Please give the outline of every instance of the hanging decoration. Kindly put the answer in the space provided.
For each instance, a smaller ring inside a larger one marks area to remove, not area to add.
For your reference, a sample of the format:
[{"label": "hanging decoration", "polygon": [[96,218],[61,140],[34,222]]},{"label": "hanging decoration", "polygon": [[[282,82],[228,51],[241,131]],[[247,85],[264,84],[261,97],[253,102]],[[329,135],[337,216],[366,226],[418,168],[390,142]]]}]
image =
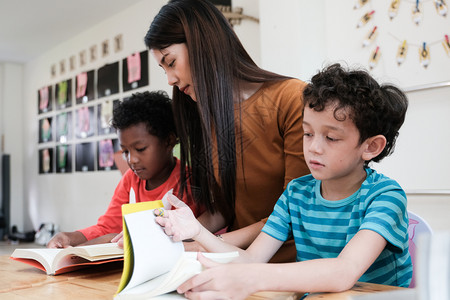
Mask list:
[{"label": "hanging decoration", "polygon": [[[447,40],[449,35],[445,35],[443,40],[434,41],[429,43],[423,42],[420,44],[414,44],[410,43],[409,46],[406,40],[401,41],[401,40],[390,33],[393,38],[402,43],[399,47],[397,53],[397,63],[399,66],[405,61],[406,57],[408,46],[415,47],[419,50],[419,58],[421,65],[425,68],[429,67],[430,61],[430,53],[431,55],[430,47],[436,45],[440,43],[446,48],[450,50],[450,44]],[[405,48],[403,60],[401,58],[399,63],[399,55],[403,46]],[[446,54],[450,55],[450,53]]]},{"label": "hanging decoration", "polygon": [[420,3],[420,0],[416,0],[416,4],[413,6],[412,13],[412,19],[415,24],[418,25],[420,24],[423,18],[422,7],[422,3]]},{"label": "hanging decoration", "polygon": [[369,60],[369,65],[370,69],[371,69],[375,68],[378,63],[379,57],[380,59],[381,54],[379,50],[379,46],[377,46],[375,50],[372,53]]},{"label": "hanging decoration", "polygon": [[396,57],[397,63],[400,66],[405,60],[408,48],[408,46],[406,40],[404,40],[402,44],[399,46]]},{"label": "hanging decoration", "polygon": [[375,12],[373,9],[372,11],[367,13],[362,16],[357,24],[357,28],[359,28],[365,25],[372,17]]},{"label": "hanging decoration", "polygon": [[425,68],[427,68],[430,62],[430,52],[429,47],[424,41],[422,45],[419,49],[419,52],[421,65]]},{"label": "hanging decoration", "polygon": [[400,0],[393,0],[390,5],[389,8],[388,14],[391,20],[395,17],[397,16],[398,11],[400,3]]},{"label": "hanging decoration", "polygon": [[435,5],[437,13],[442,16],[445,17],[446,17],[448,10],[448,8],[444,0],[434,0]]},{"label": "hanging decoration", "polygon": [[[405,61],[410,47],[416,47],[418,50],[420,63],[426,70],[430,63],[431,53],[431,47],[438,43],[442,44],[447,55],[450,57],[450,42],[449,37],[446,33],[443,40],[428,42],[423,42],[415,44],[406,42],[406,39],[400,39],[389,33],[391,36],[399,42],[395,59],[398,66],[401,66]],[[448,8],[446,0],[411,0],[407,2],[413,3],[412,12],[412,19],[415,24],[419,26],[423,19],[423,11],[422,2],[432,2],[439,16],[446,17],[448,12]],[[367,48],[373,44],[379,33],[379,26],[375,24],[371,30],[365,35],[362,41],[362,48],[368,47]],[[381,55],[380,47],[377,45],[371,52],[369,59],[369,65],[370,69],[375,68]],[[395,18],[398,14],[401,0],[391,0],[388,10],[388,15],[391,20]],[[374,16],[376,10],[371,10],[364,14],[359,20],[356,27],[360,28],[367,24]],[[369,2],[368,0],[357,0],[354,6],[354,9],[361,8]]]},{"label": "hanging decoration", "polygon": [[370,1],[368,0],[357,0],[354,6],[354,9],[357,9],[362,7]]},{"label": "hanging decoration", "polygon": [[377,31],[377,26],[374,26],[372,30],[370,31],[369,32],[366,37],[363,41],[362,45],[365,47],[369,46],[374,41],[377,36],[378,32]]},{"label": "hanging decoration", "polygon": [[442,42],[442,44],[448,56],[450,56],[450,43],[448,35],[445,35],[445,39]]}]

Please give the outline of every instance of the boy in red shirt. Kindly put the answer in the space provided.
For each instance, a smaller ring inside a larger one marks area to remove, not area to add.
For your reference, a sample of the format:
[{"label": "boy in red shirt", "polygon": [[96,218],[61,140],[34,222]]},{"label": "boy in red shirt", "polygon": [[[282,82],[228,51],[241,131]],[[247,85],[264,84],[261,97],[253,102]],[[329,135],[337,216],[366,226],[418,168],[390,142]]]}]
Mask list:
[{"label": "boy in red shirt", "polygon": [[180,161],[173,154],[173,149],[178,141],[174,123],[170,99],[164,91],[135,93],[129,99],[122,102],[114,109],[112,123],[112,127],[116,129],[123,156],[130,168],[123,176],[116,188],[106,213],[99,218],[97,224],[83,229],[71,232],[61,232],[55,235],[47,244],[47,248],[64,248],[70,246],[75,246],[85,243],[104,243],[109,241],[122,231],[122,221],[121,206],[126,203],[159,200],[172,188],[175,195],[181,196],[183,201],[189,205],[198,216],[200,212],[195,205],[190,191],[183,191],[182,195],[178,195],[179,187]]}]

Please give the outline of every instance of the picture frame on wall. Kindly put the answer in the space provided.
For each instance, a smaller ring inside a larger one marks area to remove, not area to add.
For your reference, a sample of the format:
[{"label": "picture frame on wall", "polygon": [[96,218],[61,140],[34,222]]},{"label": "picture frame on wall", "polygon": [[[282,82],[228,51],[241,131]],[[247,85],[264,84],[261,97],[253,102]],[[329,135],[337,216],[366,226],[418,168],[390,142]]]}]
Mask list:
[{"label": "picture frame on wall", "polygon": [[92,100],[95,99],[95,93],[94,78],[95,74],[94,70],[91,70],[91,71],[79,73],[76,77],[75,82],[75,90],[76,104],[82,104]]},{"label": "picture frame on wall", "polygon": [[95,165],[94,161],[96,150],[95,152],[95,148],[96,144],[93,142],[89,142],[91,143],[82,143],[76,144],[75,155],[75,168],[76,172],[84,172],[95,171]]},{"label": "picture frame on wall", "polygon": [[56,169],[56,173],[71,173],[72,171],[72,145],[68,144],[61,144],[56,146],[56,163],[55,161]]},{"label": "picture frame on wall", "polygon": [[111,126],[111,122],[114,108],[116,107],[120,100],[116,99],[117,100],[107,100],[98,105],[97,110],[98,135],[104,135],[109,134],[114,132],[114,130]]},{"label": "picture frame on wall", "polygon": [[55,85],[55,97],[56,109],[60,110],[66,108],[71,107],[72,101],[72,81],[73,80],[69,79],[60,82]]},{"label": "picture frame on wall", "polygon": [[148,56],[148,51],[137,52],[132,54],[128,56],[122,60],[122,80],[123,92],[127,91],[141,87],[149,85],[149,79]]},{"label": "picture frame on wall", "polygon": [[46,174],[53,173],[53,148],[45,148],[39,150],[39,174]]},{"label": "picture frame on wall", "polygon": [[115,162],[115,153],[121,150],[119,144],[118,139],[104,139],[97,142],[97,171],[103,171],[116,170],[118,169]]},{"label": "picture frame on wall", "polygon": [[119,93],[119,62],[109,64],[105,65],[97,70],[97,92],[98,98],[100,98]]},{"label": "picture frame on wall", "polygon": [[38,90],[37,95],[38,93],[38,114],[46,113],[51,111],[53,106],[52,104],[53,100],[53,96],[52,92],[53,90],[51,85],[42,88]]},{"label": "picture frame on wall", "polygon": [[65,143],[70,140],[71,140],[72,136],[72,113],[73,112],[69,111],[67,112],[63,112],[57,115],[56,118],[56,141],[60,143]]},{"label": "picture frame on wall", "polygon": [[40,143],[44,143],[51,142],[53,139],[52,121],[53,119],[52,117],[48,117],[39,120],[39,138],[38,142]]},{"label": "picture frame on wall", "polygon": [[79,138],[86,138],[94,135],[95,133],[95,125],[94,110],[94,106],[85,106],[78,108],[76,111],[76,137]]}]

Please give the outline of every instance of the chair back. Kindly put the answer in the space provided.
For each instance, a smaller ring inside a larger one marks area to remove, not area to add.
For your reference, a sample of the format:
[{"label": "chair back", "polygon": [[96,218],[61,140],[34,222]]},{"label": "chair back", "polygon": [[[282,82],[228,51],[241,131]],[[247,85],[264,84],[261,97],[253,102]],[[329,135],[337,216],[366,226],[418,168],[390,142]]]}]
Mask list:
[{"label": "chair back", "polygon": [[414,288],[416,284],[415,278],[416,266],[416,253],[417,237],[424,233],[428,234],[432,234],[432,230],[430,225],[422,218],[416,214],[408,210],[409,224],[408,228],[409,242],[409,250],[413,266],[413,276],[409,287]]}]

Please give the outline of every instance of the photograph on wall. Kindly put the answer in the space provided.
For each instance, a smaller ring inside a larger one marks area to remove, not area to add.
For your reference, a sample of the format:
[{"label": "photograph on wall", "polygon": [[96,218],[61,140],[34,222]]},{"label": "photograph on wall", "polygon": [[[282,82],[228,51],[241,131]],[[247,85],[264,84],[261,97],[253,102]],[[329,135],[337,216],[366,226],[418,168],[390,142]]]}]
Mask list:
[{"label": "photograph on wall", "polygon": [[83,72],[77,75],[75,81],[75,90],[76,104],[80,104],[85,103],[94,99],[95,99],[95,95],[94,76],[95,72],[92,70],[87,72]]},{"label": "photograph on wall", "polygon": [[123,91],[127,91],[138,88],[144,86],[149,85],[148,55],[148,51],[141,52],[136,52],[122,60],[122,77]]},{"label": "photograph on wall", "polygon": [[44,118],[39,120],[39,143],[44,143],[52,141],[53,137],[52,130],[52,118],[50,117],[48,118]]},{"label": "photograph on wall", "polygon": [[99,98],[115,94],[119,92],[119,64],[117,61],[116,63],[108,64],[98,69],[97,74],[97,94]]},{"label": "photograph on wall", "polygon": [[97,112],[98,135],[103,135],[107,134],[114,133],[114,129],[110,127],[110,123],[113,115],[113,110],[119,102],[119,100],[107,100],[98,105]]},{"label": "photograph on wall", "polygon": [[56,84],[55,87],[55,98],[56,108],[59,109],[65,109],[63,108],[71,107],[72,103],[72,81],[73,80],[69,79],[68,80],[62,81]]},{"label": "photograph on wall", "polygon": [[118,139],[106,139],[98,141],[97,147],[97,169],[100,171],[118,170],[115,161],[115,157],[116,157],[115,153],[121,151],[119,144]]},{"label": "photograph on wall", "polygon": [[79,138],[84,138],[95,135],[95,125],[94,110],[94,106],[84,106],[76,110],[76,137]]},{"label": "photograph on wall", "polygon": [[72,145],[65,144],[61,144],[56,147],[56,173],[71,173],[72,171]]},{"label": "photograph on wall", "polygon": [[48,112],[52,110],[52,98],[53,100],[52,93],[52,86],[47,86],[38,90],[38,114],[44,113]]},{"label": "photograph on wall", "polygon": [[86,143],[76,144],[75,155],[75,161],[76,166],[75,168],[76,172],[81,172],[94,171],[95,169],[95,165],[94,160],[96,151],[95,150],[95,144],[96,143],[92,142],[90,143]]},{"label": "photograph on wall", "polygon": [[53,148],[47,148],[39,150],[39,174],[45,174],[52,173],[53,171]]},{"label": "photograph on wall", "polygon": [[56,117],[56,141],[61,143],[65,143],[71,139],[72,137],[72,112],[65,112],[58,114]]}]

